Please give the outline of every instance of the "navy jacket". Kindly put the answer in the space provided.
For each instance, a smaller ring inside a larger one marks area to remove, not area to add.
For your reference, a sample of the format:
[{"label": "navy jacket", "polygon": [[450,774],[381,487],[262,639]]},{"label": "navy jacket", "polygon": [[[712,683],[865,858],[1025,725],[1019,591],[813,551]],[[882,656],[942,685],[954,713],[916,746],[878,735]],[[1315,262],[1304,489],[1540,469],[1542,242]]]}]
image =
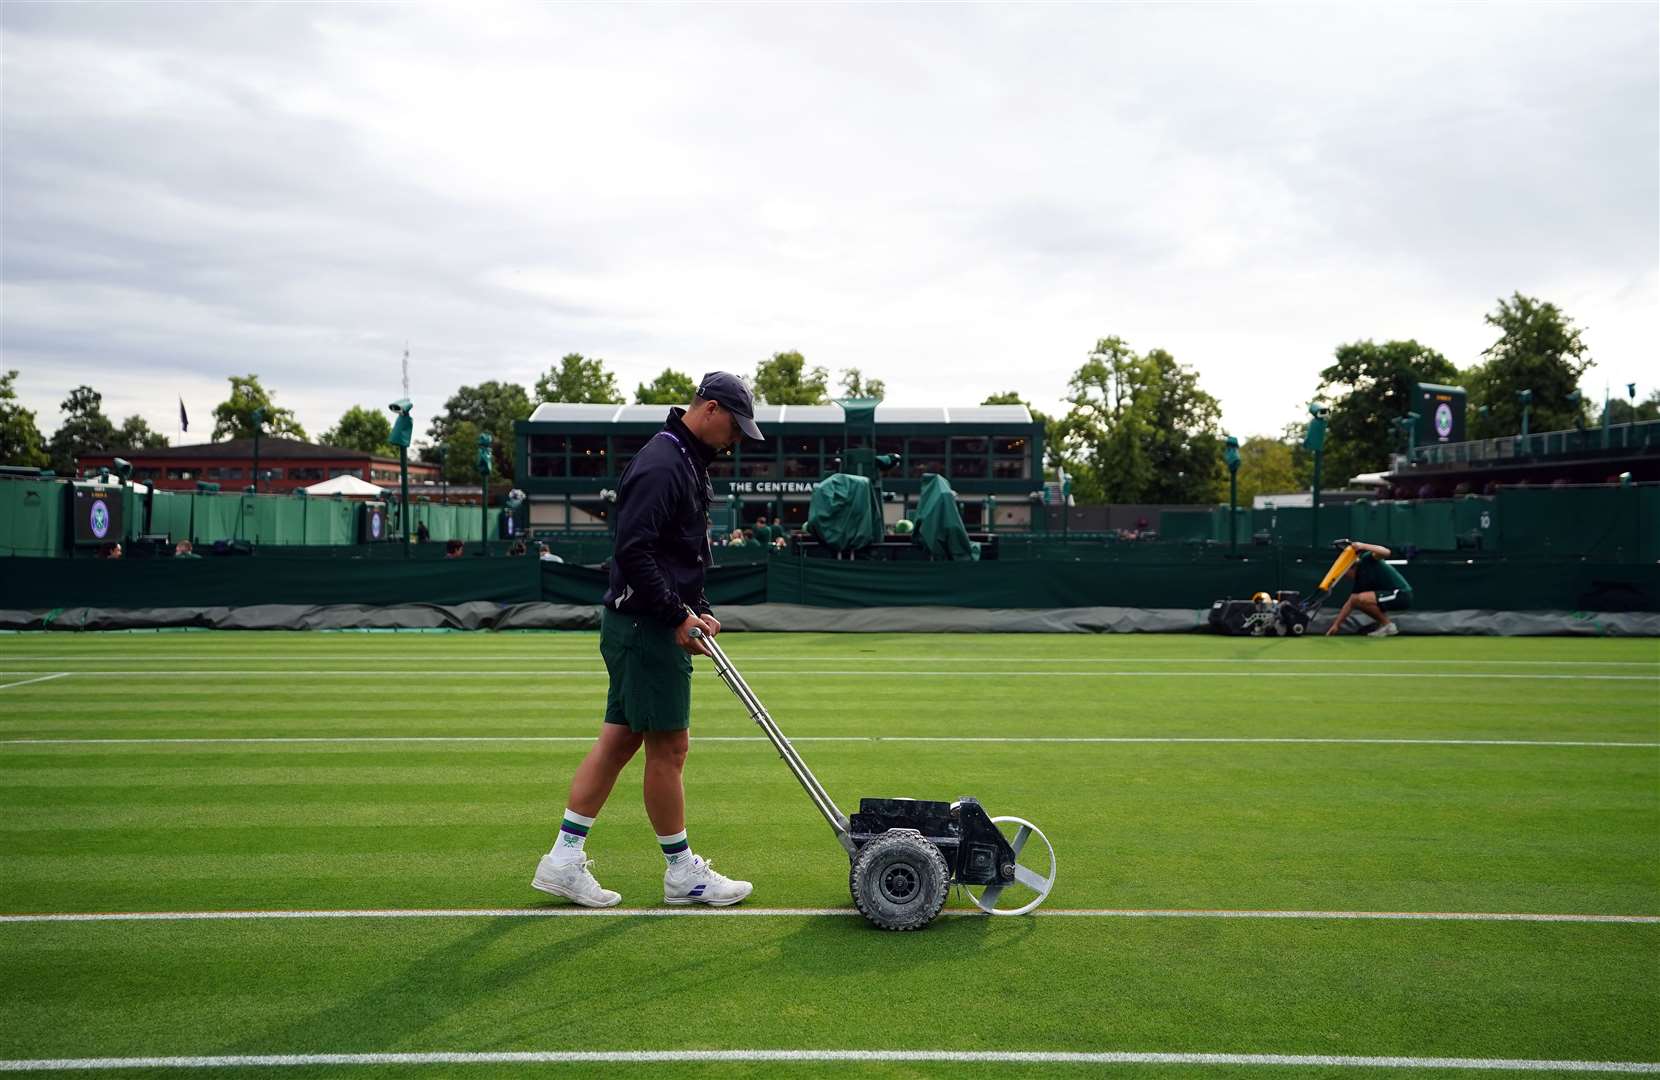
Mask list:
[{"label": "navy jacket", "polygon": [[683,423],[684,408],[672,408],[664,427],[634,457],[620,478],[616,507],[615,545],[609,572],[609,586],[602,600],[606,606],[623,613],[649,615],[672,627],[685,620],[685,606],[704,614],[711,610],[704,592],[705,575],[713,557],[707,533],[713,490],[707,469],[716,451],[698,440]]}]

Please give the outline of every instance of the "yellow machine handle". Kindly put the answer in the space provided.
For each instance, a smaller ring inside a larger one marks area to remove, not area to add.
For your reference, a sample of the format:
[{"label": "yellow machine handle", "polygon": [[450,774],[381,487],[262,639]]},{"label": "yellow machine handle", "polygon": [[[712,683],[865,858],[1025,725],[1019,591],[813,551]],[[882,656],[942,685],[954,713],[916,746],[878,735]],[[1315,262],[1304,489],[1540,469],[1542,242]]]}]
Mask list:
[{"label": "yellow machine handle", "polygon": [[1358,558],[1360,552],[1351,544],[1342,550],[1322,580],[1319,586],[1320,593],[1329,592],[1336,582],[1354,565]]}]

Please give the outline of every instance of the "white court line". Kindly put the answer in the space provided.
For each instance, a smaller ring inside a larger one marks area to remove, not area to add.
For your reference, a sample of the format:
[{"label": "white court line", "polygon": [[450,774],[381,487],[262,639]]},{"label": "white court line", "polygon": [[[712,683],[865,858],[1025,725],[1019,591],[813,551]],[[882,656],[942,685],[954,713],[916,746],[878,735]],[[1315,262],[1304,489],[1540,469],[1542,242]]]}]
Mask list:
[{"label": "white court line", "polygon": [[[1284,671],[1100,671],[1080,670],[1006,671],[821,669],[775,669],[751,674],[802,677],[860,677],[949,676],[955,678],[1005,678],[1075,676],[1099,678],[1149,677],[1162,678],[1413,679],[1445,679],[1660,682],[1660,674],[1453,672]],[[157,669],[150,667],[142,669],[77,669],[76,674],[145,677],[204,676],[289,678],[296,676],[319,677],[333,676],[363,679],[385,679],[387,671],[364,669]],[[398,671],[395,676],[404,682],[447,678],[575,676],[608,677],[604,668],[512,668],[502,669],[441,671]],[[26,669],[9,673],[28,673]]]},{"label": "white court line", "polygon": [[[1460,665],[1626,667],[1660,668],[1660,661],[1630,661],[1477,659],[1461,660],[1430,658],[1412,659],[1372,657],[1339,659],[1329,658],[1207,657],[1072,657],[973,656],[909,656],[876,652],[854,655],[808,654],[774,655],[745,654],[741,659],[750,662],[858,661],[979,663],[1202,664],[1373,665]],[[8,659],[0,647],[0,664],[31,660],[183,660],[262,659],[277,663],[297,659],[347,662],[360,659],[395,659],[402,660],[443,658],[459,661],[559,661],[591,659],[595,651],[567,652],[470,653],[463,650],[448,651],[431,657],[419,656],[419,650],[388,652],[349,651],[351,656],[307,656],[303,650],[274,656],[272,652],[242,653],[215,653],[105,652],[100,650],[71,654],[50,654],[19,651]]]},{"label": "white court line", "polygon": [[1648,1074],[1660,1073],[1660,1063],[1611,1061],[1242,1053],[895,1050],[873,1049],[857,1050],[731,1050],[537,1051],[337,1053],[0,1060],[0,1071],[19,1072],[54,1070],[84,1071],[145,1068],[215,1068],[414,1065],[543,1064],[817,1063],[840,1062],[1096,1065],[1135,1064],[1159,1065],[1435,1069]]},{"label": "white court line", "polygon": [[[879,743],[886,742],[923,743],[1128,744],[1267,744],[1552,747],[1660,748],[1660,742],[1443,738],[1420,738],[1103,736],[802,736],[789,739],[793,742]],[[0,745],[46,745],[51,746],[269,744],[494,743],[592,743],[593,734],[564,736],[300,736],[278,737],[229,736],[205,737],[50,738],[0,738]],[[697,743],[756,743],[770,741],[763,736],[696,736]]]},{"label": "white court line", "polygon": [[529,1064],[812,1063],[841,1062],[1096,1065],[1135,1064],[1161,1065],[1435,1069],[1647,1074],[1660,1073],[1660,1063],[1611,1061],[1239,1053],[895,1050],[755,1050],[536,1051],[339,1053],[0,1060],[0,1072],[23,1072],[52,1070],[81,1071],[146,1068],[216,1068],[339,1066]]},{"label": "white court line", "polygon": [[72,673],[70,672],[57,672],[38,677],[0,685],[0,690],[43,682],[64,677]]},{"label": "white court line", "polygon": [[[788,908],[734,907],[712,908],[659,907],[651,908],[589,908],[561,906],[555,907],[474,909],[358,909],[63,913],[27,913],[0,915],[0,923],[168,922],[266,920],[561,918],[663,917],[672,918],[846,918],[860,915],[855,908]],[[1148,918],[1389,921],[1660,924],[1660,915],[1551,913],[1323,911],[1316,910],[1104,909],[1042,909],[1033,914],[1046,918]],[[992,918],[977,909],[951,909],[940,912],[942,917]]]}]

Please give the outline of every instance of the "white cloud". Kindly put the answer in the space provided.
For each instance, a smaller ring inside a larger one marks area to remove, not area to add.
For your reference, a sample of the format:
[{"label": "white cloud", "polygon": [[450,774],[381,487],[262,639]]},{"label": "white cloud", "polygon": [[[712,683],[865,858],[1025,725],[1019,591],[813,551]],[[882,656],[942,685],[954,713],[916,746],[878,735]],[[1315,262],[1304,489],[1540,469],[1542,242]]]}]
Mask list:
[{"label": "white cloud", "polygon": [[1587,386],[1641,378],[1660,325],[1660,17],[1652,6],[1216,7],[1211,6],[501,6],[9,6],[0,10],[4,190],[0,194],[0,345],[46,427],[71,386],[90,381],[117,417],[137,410],[170,431],[178,392],[205,418],[229,374],[256,370],[315,432],[353,403],[378,404],[395,385],[403,341],[411,342],[418,413],[429,417],[456,386],[495,377],[529,383],[565,351],[604,356],[628,389],[664,368],[745,370],[781,348],[885,378],[894,401],[955,404],[1014,388],[1051,410],[1095,339],[1113,333],[1196,366],[1236,431],[1269,433],[1294,416],[1338,342],[1409,335],[1466,364],[1491,340],[1481,316],[1514,289],[1557,300],[1584,326],[1598,361]]}]

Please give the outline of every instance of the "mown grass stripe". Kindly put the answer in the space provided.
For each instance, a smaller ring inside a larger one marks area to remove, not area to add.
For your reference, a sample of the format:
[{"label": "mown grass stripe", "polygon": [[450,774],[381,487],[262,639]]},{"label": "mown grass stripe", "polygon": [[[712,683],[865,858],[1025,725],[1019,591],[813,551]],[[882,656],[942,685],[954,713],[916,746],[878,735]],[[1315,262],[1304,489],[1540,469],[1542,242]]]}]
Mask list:
[{"label": "mown grass stripe", "polygon": [[[744,662],[917,662],[980,664],[990,663],[1077,664],[1146,663],[1150,664],[1335,665],[1351,668],[1362,665],[1435,666],[1564,666],[1660,668],[1660,660],[1644,661],[1541,659],[1346,658],[1196,657],[1080,657],[899,655],[885,652],[866,654],[742,654]],[[9,658],[0,658],[0,663],[48,660],[129,660],[214,661],[227,659],[280,661],[269,650],[255,653],[173,653],[142,651],[114,653],[94,648],[78,653],[49,654],[18,650]],[[565,661],[591,659],[596,650],[592,648],[577,652],[552,652],[474,653],[462,649],[433,654],[461,661]],[[422,660],[421,649],[375,652],[348,650],[349,655],[307,656],[308,660],[350,662],[361,659]],[[285,656],[303,656],[310,650],[290,649]]]},{"label": "mown grass stripe", "polygon": [[[1046,670],[1042,671],[974,671],[922,669],[776,669],[754,674],[846,678],[936,676],[958,678],[1049,678],[1054,677],[1123,678],[1156,678],[1397,679],[1419,680],[1432,679],[1528,681],[1583,681],[1660,682],[1660,674],[1464,672],[1274,671],[1137,671]],[[267,677],[287,680],[297,676],[385,679],[387,672],[367,669],[301,669],[285,668],[253,669],[159,669],[149,666],[142,669],[78,669],[72,674],[156,678],[208,676],[248,678]],[[492,678],[507,675],[530,679],[553,676],[608,677],[604,667],[582,668],[528,668],[438,671],[398,671],[397,678],[403,682],[450,678]],[[30,674],[32,669],[18,669],[5,674]]]},{"label": "mown grass stripe", "polygon": [[1099,1065],[1122,1064],[1328,1068],[1375,1068],[1648,1074],[1660,1073],[1660,1063],[1610,1061],[1241,1053],[893,1050],[728,1049],[718,1050],[539,1051],[337,1053],[0,1060],[0,1071],[17,1072],[58,1070],[89,1071],[144,1068],[222,1068],[342,1066],[521,1064],[816,1063],[834,1062]]},{"label": "mown grass stripe", "polygon": [[[1660,742],[1573,740],[1474,739],[1433,738],[1161,736],[865,736],[793,736],[790,742],[885,743],[1143,744],[1326,745],[1470,746],[1659,749]],[[72,746],[269,744],[492,743],[591,743],[593,734],[561,736],[270,736],[83,738],[22,738],[0,739],[0,745],[25,746]],[[698,736],[697,742],[748,743],[769,741],[763,736]]]},{"label": "mown grass stripe", "polygon": [[[319,919],[426,919],[668,917],[846,918],[859,915],[854,908],[774,908],[752,907],[699,908],[588,908],[563,906],[528,908],[254,910],[86,913],[25,913],[0,915],[0,924],[41,923],[160,922]],[[1142,918],[1479,922],[1660,924],[1660,915],[1550,913],[1338,911],[1191,909],[1038,909],[1035,916],[1071,918]],[[941,917],[992,918],[979,910],[957,909],[942,911]]]}]

